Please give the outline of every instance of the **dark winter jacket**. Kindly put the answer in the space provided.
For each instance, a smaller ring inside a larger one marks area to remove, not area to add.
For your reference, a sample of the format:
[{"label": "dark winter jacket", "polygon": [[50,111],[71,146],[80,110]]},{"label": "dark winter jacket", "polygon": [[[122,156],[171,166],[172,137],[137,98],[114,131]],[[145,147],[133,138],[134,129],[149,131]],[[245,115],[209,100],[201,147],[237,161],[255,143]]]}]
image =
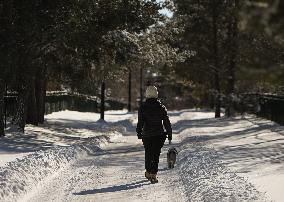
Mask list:
[{"label": "dark winter jacket", "polygon": [[136,130],[138,137],[143,137],[141,138],[156,136],[161,136],[165,135],[164,129],[165,127],[168,137],[169,140],[173,139],[172,138],[172,131],[171,124],[168,117],[166,108],[165,107],[160,101],[155,98],[151,98],[146,100],[139,109],[138,114],[138,121]]}]

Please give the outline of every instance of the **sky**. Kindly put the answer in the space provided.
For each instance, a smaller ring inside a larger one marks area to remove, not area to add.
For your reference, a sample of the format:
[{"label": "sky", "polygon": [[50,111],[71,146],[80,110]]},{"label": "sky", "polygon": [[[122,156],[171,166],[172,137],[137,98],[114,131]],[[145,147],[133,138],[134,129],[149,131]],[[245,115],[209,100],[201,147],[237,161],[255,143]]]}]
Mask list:
[{"label": "sky", "polygon": [[[172,17],[173,16],[173,12],[172,12],[167,9],[163,9],[159,11],[160,13],[169,17]],[[163,0],[157,0],[157,2],[161,3],[165,1]]]}]

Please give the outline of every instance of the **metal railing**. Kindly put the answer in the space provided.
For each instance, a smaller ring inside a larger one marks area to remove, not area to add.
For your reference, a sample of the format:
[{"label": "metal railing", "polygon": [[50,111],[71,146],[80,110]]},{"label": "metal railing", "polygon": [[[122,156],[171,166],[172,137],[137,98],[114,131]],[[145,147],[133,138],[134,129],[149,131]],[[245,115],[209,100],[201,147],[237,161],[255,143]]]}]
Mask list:
[{"label": "metal railing", "polygon": [[[45,115],[60,111],[69,110],[77,111],[82,112],[100,112],[100,100],[98,97],[85,95],[81,94],[74,94],[58,92],[54,93],[54,92],[51,93],[47,92],[45,99]],[[7,93],[4,97],[4,112],[5,116],[4,118],[5,124],[5,128],[7,120],[11,121],[17,112],[17,104],[18,94],[14,92],[12,93]],[[118,110],[126,108],[126,104],[112,99],[107,99],[105,102],[105,110]]]},{"label": "metal railing", "polygon": [[266,94],[250,93],[246,93],[248,94],[242,94],[240,103],[238,105],[238,110],[243,112],[247,112],[256,114],[256,115],[273,121],[282,125],[284,125],[284,95]]}]

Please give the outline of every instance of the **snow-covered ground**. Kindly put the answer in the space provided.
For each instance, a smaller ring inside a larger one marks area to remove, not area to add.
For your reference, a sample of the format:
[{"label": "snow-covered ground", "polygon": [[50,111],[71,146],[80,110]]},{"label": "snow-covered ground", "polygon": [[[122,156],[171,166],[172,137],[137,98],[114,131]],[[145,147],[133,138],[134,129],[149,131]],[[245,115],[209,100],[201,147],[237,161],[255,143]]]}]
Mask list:
[{"label": "snow-covered ground", "polygon": [[171,170],[167,169],[166,153],[169,146],[166,142],[161,154],[158,175],[159,183],[152,185],[144,177],[144,150],[141,141],[137,139],[135,129],[137,121],[137,114],[123,111],[108,111],[105,116],[106,122],[99,120],[99,114],[68,111],[58,112],[46,116],[46,123],[38,127],[32,126],[27,127],[25,134],[17,133],[10,128],[6,137],[0,139],[0,201],[164,201],[275,201],[279,202],[284,201],[284,128],[272,122],[251,116],[239,117],[232,119],[221,118],[216,120],[212,112],[196,110],[169,111],[174,133],[174,145],[179,151],[177,164],[175,168]]}]

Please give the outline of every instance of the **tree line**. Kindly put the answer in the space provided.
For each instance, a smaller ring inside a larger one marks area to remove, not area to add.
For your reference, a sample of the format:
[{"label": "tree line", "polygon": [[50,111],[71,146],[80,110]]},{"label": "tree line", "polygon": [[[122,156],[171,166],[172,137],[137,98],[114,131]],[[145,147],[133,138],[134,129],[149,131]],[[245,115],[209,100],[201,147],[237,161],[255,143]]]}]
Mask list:
[{"label": "tree line", "polygon": [[[173,103],[182,100],[189,107],[191,102],[197,105],[215,107],[215,117],[220,117],[221,107],[225,107],[227,116],[232,116],[234,112],[234,104],[238,98],[238,93],[252,91],[271,92],[278,86],[284,85],[283,80],[284,73],[283,68],[284,25],[282,21],[284,3],[278,0],[269,1],[261,0],[246,1],[242,0],[180,0],[166,1],[162,4],[152,0],[84,0],[74,1],[60,0],[55,2],[46,0],[32,0],[28,2],[21,0],[0,1],[0,135],[4,135],[3,115],[5,88],[17,93],[17,112],[12,120],[23,131],[27,123],[36,125],[44,122],[44,104],[46,89],[53,85],[59,88],[68,88],[71,92],[75,92],[92,95],[103,95],[108,81],[116,90],[120,90],[117,84],[121,82],[128,83],[128,109],[131,110],[132,96],[131,81],[135,80],[135,85],[141,87],[137,92],[141,102],[143,98],[143,88],[145,84],[143,73],[148,72],[156,78],[161,85],[161,93],[164,98]],[[173,17],[169,18],[159,13],[163,7],[173,12]]]},{"label": "tree line", "polygon": [[18,99],[17,114],[14,118],[15,123],[23,130],[27,123],[36,125],[44,121],[44,101],[47,79],[51,78],[55,79],[61,83],[66,84],[73,90],[78,90],[91,88],[95,87],[88,82],[94,83],[99,80],[103,80],[110,72],[110,68],[114,69],[114,65],[108,64],[113,60],[119,60],[119,55],[112,57],[116,53],[114,49],[106,48],[104,37],[109,33],[116,30],[124,30],[131,33],[138,33],[156,22],[160,17],[158,12],[160,5],[150,1],[130,1],[126,0],[116,1],[107,0],[89,1],[85,0],[79,1],[69,1],[63,0],[57,1],[39,0],[35,0],[27,2],[21,0],[9,1],[1,0],[0,7],[0,18],[1,22],[0,39],[1,48],[0,63],[1,67],[0,88],[0,111],[1,123],[0,132],[2,136],[4,132],[3,125],[4,84],[6,84],[12,89],[18,93]]},{"label": "tree line", "polygon": [[15,0],[8,1],[0,0],[0,65],[1,69],[0,80],[0,136],[4,135],[3,115],[4,111],[4,97],[6,85],[9,90],[17,93],[17,108],[16,113],[12,120],[23,132],[26,124],[37,125],[44,122],[44,103],[47,85],[55,85],[65,86],[73,92],[95,95],[104,94],[105,82],[119,79],[121,75],[128,74],[131,81],[131,70],[140,69],[146,66],[150,68],[160,63],[164,63],[171,54],[183,55],[184,53],[164,42],[171,35],[170,30],[160,32],[154,31],[156,27],[161,30],[167,23],[164,16],[158,12],[164,5],[155,1],[133,0],[84,0],[74,1],[60,0],[55,2],[46,0],[33,0],[28,2]]},{"label": "tree line", "polygon": [[[208,105],[215,108],[215,116],[220,118],[221,107],[225,107],[225,112],[227,116],[233,116],[235,111],[235,103],[241,99],[241,94],[250,92],[267,93],[279,93],[279,89],[284,86],[284,62],[283,23],[280,19],[282,15],[284,2],[276,0],[272,1],[260,0],[247,1],[241,0],[174,0],[174,5],[169,0],[168,5],[174,12],[173,18],[184,30],[179,36],[180,42],[179,46],[190,50],[194,55],[172,67],[173,75],[169,80],[179,81],[180,85],[179,89],[188,89],[188,96],[191,100]],[[184,97],[184,93],[179,94]]]}]

